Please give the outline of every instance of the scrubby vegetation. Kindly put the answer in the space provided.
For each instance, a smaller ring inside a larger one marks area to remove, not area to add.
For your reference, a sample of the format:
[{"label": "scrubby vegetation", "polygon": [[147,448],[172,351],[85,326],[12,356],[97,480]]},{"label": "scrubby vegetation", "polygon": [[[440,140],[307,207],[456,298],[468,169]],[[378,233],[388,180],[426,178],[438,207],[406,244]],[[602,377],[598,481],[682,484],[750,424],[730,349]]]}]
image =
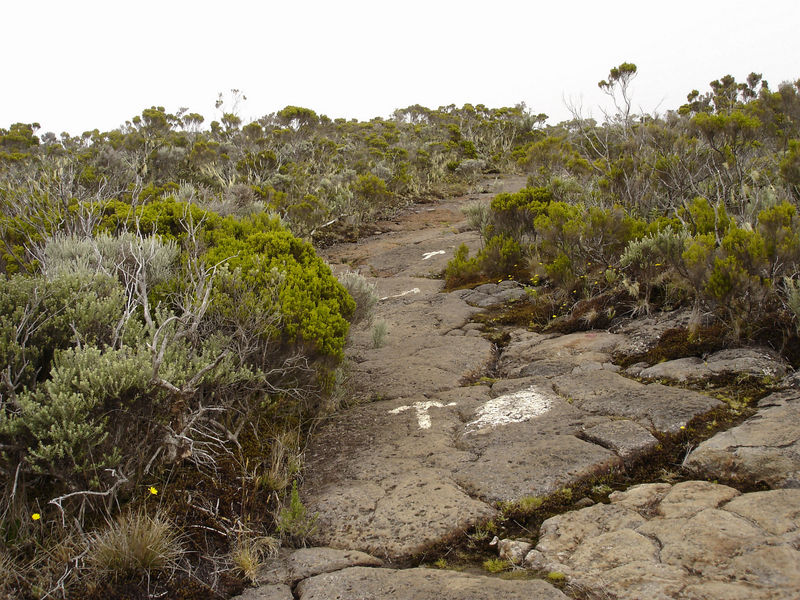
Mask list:
[{"label": "scrubby vegetation", "polygon": [[[301,545],[314,530],[314,515],[307,514],[298,493],[305,437],[315,420],[336,405],[346,336],[351,325],[371,327],[377,298],[374,287],[355,272],[335,278],[311,245],[358,234],[362,226],[413,201],[462,190],[486,170],[508,168],[515,146],[530,139],[544,117],[532,117],[522,106],[506,109],[413,106],[369,123],[329,119],[305,108],[289,107],[245,126],[235,113],[236,91],[231,106],[220,100],[220,120],[203,129],[201,116],[183,109],[174,114],[154,106],[112,132],[89,131],[80,136],[37,134],[38,125],[18,123],[0,131],[0,414],[0,443],[2,568],[0,595],[15,597],[226,597],[254,578],[260,563],[279,543]],[[384,344],[386,323],[374,324],[375,347]]]},{"label": "scrubby vegetation", "polygon": [[719,324],[728,342],[754,341],[773,345],[797,363],[798,281],[800,270],[800,223],[798,213],[797,151],[800,135],[800,82],[782,84],[774,92],[758,74],[751,74],[743,84],[728,76],[712,83],[709,93],[691,92],[685,105],[663,115],[632,115],[628,85],[637,72],[634,64],[622,63],[599,85],[616,99],[618,111],[599,124],[576,113],[573,120],[536,132],[537,139],[515,150],[520,166],[529,173],[529,187],[517,193],[497,195],[486,213],[471,206],[467,215],[484,237],[483,248],[471,258],[466,247],[459,248],[445,273],[449,287],[512,277],[530,282],[532,302],[526,313],[534,325],[568,330],[607,325],[611,317],[686,306],[694,309],[694,328]]},{"label": "scrubby vegetation", "polygon": [[367,123],[330,118],[293,106],[244,125],[236,113],[236,97],[218,104],[221,116],[205,130],[199,114],[151,107],[115,131],[40,136],[36,123],[0,128],[0,469],[4,488],[0,508],[0,594],[19,598],[226,597],[254,579],[260,562],[280,544],[303,544],[317,525],[298,495],[304,438],[316,417],[334,407],[349,326],[371,327],[376,349],[387,341],[388,324],[374,321],[375,289],[354,272],[335,278],[312,246],[351,236],[406,204],[463,190],[486,173],[518,169],[529,174],[529,187],[465,209],[485,243],[474,257],[462,246],[446,269],[449,287],[513,278],[530,283],[529,298],[513,307],[530,324],[566,330],[606,325],[617,316],[684,306],[694,309],[697,325],[675,344],[695,348],[718,347],[720,337],[772,344],[798,365],[800,220],[800,82],[772,89],[755,74],[741,84],[728,76],[712,83],[710,93],[691,92],[685,105],[662,116],[632,114],[628,87],[637,67],[624,62],[599,85],[617,100],[618,111],[600,123],[582,116],[551,126],[522,107],[409,107]]}]

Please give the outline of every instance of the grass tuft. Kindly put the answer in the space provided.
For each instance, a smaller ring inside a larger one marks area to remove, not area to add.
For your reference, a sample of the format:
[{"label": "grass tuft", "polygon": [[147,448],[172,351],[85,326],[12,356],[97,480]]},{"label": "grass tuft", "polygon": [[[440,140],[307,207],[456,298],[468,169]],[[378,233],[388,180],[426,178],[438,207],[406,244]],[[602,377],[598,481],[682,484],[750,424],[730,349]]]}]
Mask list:
[{"label": "grass tuft", "polygon": [[173,524],[160,514],[152,516],[140,511],[121,516],[104,530],[95,533],[90,537],[87,558],[87,563],[93,575],[115,581],[140,577],[149,579],[152,574],[175,572],[184,554],[180,536]]}]

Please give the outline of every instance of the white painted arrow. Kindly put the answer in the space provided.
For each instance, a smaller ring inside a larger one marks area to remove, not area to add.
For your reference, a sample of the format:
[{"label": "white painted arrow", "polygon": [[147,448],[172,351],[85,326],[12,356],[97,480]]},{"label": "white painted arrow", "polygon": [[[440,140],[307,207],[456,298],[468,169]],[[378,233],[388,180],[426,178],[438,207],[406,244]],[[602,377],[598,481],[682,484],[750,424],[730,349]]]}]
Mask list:
[{"label": "white painted arrow", "polygon": [[397,298],[405,296],[411,294],[419,294],[421,289],[417,288],[413,288],[413,289],[394,295],[380,298],[381,301],[386,300],[392,298]]},{"label": "white painted arrow", "polygon": [[420,429],[430,429],[432,422],[428,410],[433,407],[440,408],[457,405],[453,402],[446,404],[436,401],[427,401],[425,402],[417,402],[412,405],[404,405],[389,411],[390,414],[398,414],[415,407],[419,426]]},{"label": "white painted arrow", "polygon": [[436,255],[445,254],[445,250],[439,250],[441,251],[437,251],[427,252],[423,254],[423,259],[421,260],[427,260],[431,258]]}]

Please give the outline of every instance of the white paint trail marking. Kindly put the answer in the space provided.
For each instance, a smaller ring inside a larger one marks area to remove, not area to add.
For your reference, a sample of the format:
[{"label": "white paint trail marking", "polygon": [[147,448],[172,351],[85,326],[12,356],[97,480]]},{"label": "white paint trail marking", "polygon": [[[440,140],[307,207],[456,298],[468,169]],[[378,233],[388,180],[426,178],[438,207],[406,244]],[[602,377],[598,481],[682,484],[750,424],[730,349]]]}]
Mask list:
[{"label": "white paint trail marking", "polygon": [[436,401],[427,401],[425,402],[417,402],[412,405],[404,405],[389,411],[390,414],[398,414],[415,407],[419,428],[422,429],[430,429],[432,422],[428,410],[433,407],[440,408],[457,405],[453,402],[446,404]]},{"label": "white paint trail marking", "polygon": [[392,298],[397,298],[405,296],[411,294],[419,294],[421,289],[417,288],[413,288],[413,289],[403,292],[399,294],[388,296],[380,298],[381,301],[386,300]]},{"label": "white paint trail marking", "polygon": [[431,258],[436,255],[445,254],[445,250],[439,250],[441,251],[436,251],[428,252],[424,253],[423,256],[422,260],[427,260]]},{"label": "white paint trail marking", "polygon": [[478,418],[466,425],[465,434],[496,426],[526,421],[546,413],[551,409],[551,400],[538,392],[533,388],[524,390],[495,398],[485,403],[476,414]]}]

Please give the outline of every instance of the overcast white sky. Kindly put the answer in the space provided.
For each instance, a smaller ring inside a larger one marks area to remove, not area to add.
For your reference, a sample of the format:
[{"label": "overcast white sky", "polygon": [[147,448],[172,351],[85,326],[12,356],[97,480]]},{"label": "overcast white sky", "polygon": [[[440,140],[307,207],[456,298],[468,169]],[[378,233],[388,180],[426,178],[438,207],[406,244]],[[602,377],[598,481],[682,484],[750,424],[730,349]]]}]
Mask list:
[{"label": "overcast white sky", "polygon": [[634,104],[648,112],[678,107],[693,88],[705,91],[710,81],[728,73],[742,81],[750,71],[761,72],[774,88],[782,81],[800,79],[800,3],[796,0],[734,0],[606,1],[416,0],[305,0],[282,1],[200,0],[3,0],[0,6],[0,82],[0,128],[17,121],[42,123],[42,131],[79,133],[89,129],[111,130],[153,104],[174,111],[183,105],[212,119],[220,116],[213,106],[218,93],[240,88],[248,98],[239,111],[246,122],[294,103],[330,116],[365,119],[389,116],[394,109],[418,103],[432,108],[448,104],[481,103],[495,107],[525,102],[533,112],[549,114],[552,124],[568,117],[564,101],[571,98],[596,114],[604,98],[596,86],[612,67],[626,60],[640,67],[634,86]]}]

